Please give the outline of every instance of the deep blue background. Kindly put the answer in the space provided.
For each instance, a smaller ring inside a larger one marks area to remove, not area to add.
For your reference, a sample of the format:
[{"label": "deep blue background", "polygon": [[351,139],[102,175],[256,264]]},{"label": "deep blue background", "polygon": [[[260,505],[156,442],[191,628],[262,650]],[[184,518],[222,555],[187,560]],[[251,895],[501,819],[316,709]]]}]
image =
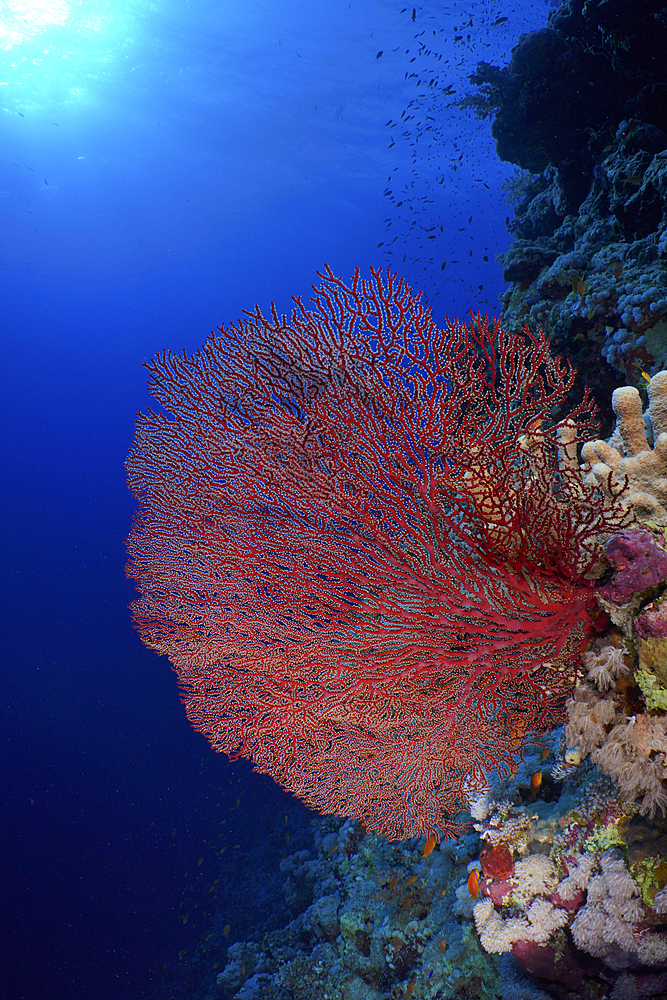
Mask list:
[{"label": "deep blue background", "polygon": [[[291,294],[306,296],[324,261],[346,279],[359,266],[392,264],[431,300],[437,317],[495,308],[502,277],[493,255],[507,245],[499,183],[509,170],[494,159],[488,129],[442,101],[407,120],[401,117],[434,63],[419,43],[437,49],[442,84],[452,83],[460,96],[477,60],[503,61],[520,32],[544,22],[548,7],[525,2],[422,4],[413,11],[389,0],[244,0],[102,4],[55,2],[2,11],[6,36],[0,95],[3,137],[0,164],[1,380],[3,541],[0,607],[2,630],[2,876],[0,994],[4,1000],[87,998],[110,1000],[148,996],[163,963],[196,939],[197,924],[178,922],[219,872],[218,849],[252,842],[284,812],[286,796],[242,761],[231,765],[188,727],[167,662],[141,647],[126,610],[134,591],[123,575],[124,544],[133,511],[122,470],[137,410],[148,405],[142,362],[163,348],[194,350],[214,326],[256,305],[289,310]],[[428,226],[443,225],[429,242]]]}]

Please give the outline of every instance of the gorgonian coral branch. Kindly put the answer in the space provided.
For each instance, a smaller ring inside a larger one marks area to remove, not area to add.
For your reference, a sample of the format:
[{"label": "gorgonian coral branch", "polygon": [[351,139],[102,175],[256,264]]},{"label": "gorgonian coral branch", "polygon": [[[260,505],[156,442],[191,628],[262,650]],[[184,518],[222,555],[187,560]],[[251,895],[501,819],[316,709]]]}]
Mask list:
[{"label": "gorgonian coral branch", "polygon": [[456,829],[452,816],[489,767],[510,768],[523,738],[557,720],[591,628],[592,593],[586,575],[599,557],[597,538],[619,524],[619,502],[583,491],[575,462],[557,462],[565,426],[594,437],[595,427],[589,398],[556,427],[549,418],[570,390],[574,373],[565,361],[552,357],[542,332],[514,335],[481,317],[440,327],[402,279],[373,270],[368,280],[356,273],[349,287],[327,268],[309,309],[297,298],[291,318],[256,311],[217,332],[191,357],[162,353],[150,366],[150,388],[163,410],[140,415],[128,463],[129,483],[140,505],[129,540],[130,572],[142,595],[132,608],[143,642],[171,658],[190,720],[220,751],[252,758],[256,766],[319,810],[362,818],[368,828],[392,837]]}]

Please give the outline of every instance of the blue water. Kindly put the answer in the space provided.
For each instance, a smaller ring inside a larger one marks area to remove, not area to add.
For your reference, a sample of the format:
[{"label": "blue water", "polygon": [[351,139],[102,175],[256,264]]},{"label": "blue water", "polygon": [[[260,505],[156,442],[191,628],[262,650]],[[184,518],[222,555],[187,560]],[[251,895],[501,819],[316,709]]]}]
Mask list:
[{"label": "blue water", "polygon": [[442,100],[417,98],[434,69],[460,96],[477,61],[504,62],[520,33],[545,23],[549,6],[520,0],[500,3],[426,2],[413,9],[387,0],[243,0],[143,3],[10,0],[2,9],[0,227],[3,555],[0,604],[2,628],[2,876],[0,996],[9,1000],[149,998],[178,951],[197,940],[197,909],[220,870],[219,850],[229,847],[225,881],[232,904],[244,850],[287,810],[296,824],[302,808],[244,762],[230,764],[189,728],[168,663],[142,647],[126,611],[134,590],[124,577],[124,543],[133,513],[122,470],[137,411],[148,406],[142,362],[163,348],[193,350],[219,324],[258,304],[289,310],[292,294],[306,297],[324,261],[347,280],[355,268],[390,264],[423,291],[438,317],[495,309],[503,278],[494,255],[509,244],[504,219],[510,212],[497,187],[510,168],[495,159],[488,128]]}]

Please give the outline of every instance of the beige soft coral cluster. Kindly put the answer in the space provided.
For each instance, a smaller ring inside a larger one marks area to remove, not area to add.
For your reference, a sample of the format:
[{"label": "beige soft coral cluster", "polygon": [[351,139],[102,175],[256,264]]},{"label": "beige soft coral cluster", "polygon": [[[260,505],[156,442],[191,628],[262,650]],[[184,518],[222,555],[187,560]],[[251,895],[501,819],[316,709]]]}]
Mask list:
[{"label": "beige soft coral cluster", "polygon": [[585,655],[584,662],[587,669],[587,678],[580,683],[567,703],[568,720],[565,729],[567,746],[578,750],[582,758],[589,755],[597,766],[616,781],[622,793],[629,798],[643,796],[640,812],[653,817],[659,808],[664,816],[667,810],[667,794],[663,782],[667,774],[667,717],[644,714],[627,715],[613,690],[607,691],[610,682],[627,671],[622,650],[612,645],[606,645],[598,652],[590,651]]},{"label": "beige soft coral cluster", "polygon": [[550,857],[539,854],[532,854],[515,863],[513,876],[508,884],[511,888],[511,894],[508,900],[514,909],[523,911],[522,915],[503,918],[490,898],[481,899],[474,906],[473,915],[482,946],[490,953],[501,953],[510,951],[515,941],[532,941],[542,944],[546,943],[554,931],[568,924],[568,912],[547,898],[556,891],[558,881],[555,864]]},{"label": "beige soft coral cluster", "polygon": [[643,965],[662,965],[667,959],[667,939],[659,934],[638,930],[647,909],[641,903],[639,888],[627,869],[623,860],[609,850],[596,856],[600,874],[592,875],[587,884],[586,904],[579,909],[571,927],[574,940],[578,947],[595,957],[604,958],[617,949],[637,958]]},{"label": "beige soft coral cluster", "polygon": [[612,406],[617,418],[616,430],[608,442],[601,440],[585,443],[582,449],[585,479],[589,485],[601,487],[607,495],[617,494],[627,486],[623,498],[639,518],[667,526],[667,371],[661,371],[652,377],[647,386],[649,405],[644,415],[641,397],[636,387],[626,386],[616,389],[612,396]]},{"label": "beige soft coral cluster", "polygon": [[496,911],[491,899],[482,899],[474,906],[474,919],[482,946],[487,952],[497,954],[511,951],[514,943],[518,941],[531,941],[544,945],[556,930],[566,925],[568,921],[568,914],[564,909],[556,907],[546,899],[538,898],[527,907],[525,916],[504,918]]},{"label": "beige soft coral cluster", "polygon": [[[650,911],[642,900],[640,889],[621,856],[614,849],[594,850],[573,854],[569,848],[565,864],[557,850],[558,864],[551,856],[531,854],[516,863],[512,877],[499,883],[487,878],[484,889],[490,894],[474,903],[473,915],[480,942],[487,952],[498,954],[511,951],[518,941],[559,947],[555,933],[569,924],[577,948],[614,966],[623,953],[647,966],[663,965],[667,960],[667,936],[647,931],[645,920]],[[656,913],[667,912],[667,905],[658,892]],[[503,890],[501,899],[497,891],[501,886]],[[559,881],[559,871],[566,874]]]},{"label": "beige soft coral cluster", "polygon": [[[486,874],[480,885],[483,896],[463,913],[473,917],[482,947],[488,952],[496,954],[512,951],[517,943],[532,942],[539,947],[530,955],[542,954],[539,945],[562,951],[565,940],[559,932],[569,926],[577,947],[615,969],[622,963],[638,962],[645,966],[663,966],[667,961],[667,934],[649,929],[661,923],[659,916],[667,911],[667,889],[656,892],[653,908],[647,903],[621,852],[614,848],[595,847],[589,842],[585,849],[572,843],[569,829],[565,826],[559,836],[552,830],[550,854],[530,853],[515,862],[511,874]],[[486,821],[476,824],[483,837],[490,826],[495,830],[497,815],[506,813],[506,802],[495,803]],[[532,816],[528,833],[531,844],[535,847],[538,816]],[[457,892],[458,901],[472,901],[464,883]],[[590,800],[595,812],[608,800],[602,795]],[[582,800],[578,806],[585,816],[587,808]]]}]

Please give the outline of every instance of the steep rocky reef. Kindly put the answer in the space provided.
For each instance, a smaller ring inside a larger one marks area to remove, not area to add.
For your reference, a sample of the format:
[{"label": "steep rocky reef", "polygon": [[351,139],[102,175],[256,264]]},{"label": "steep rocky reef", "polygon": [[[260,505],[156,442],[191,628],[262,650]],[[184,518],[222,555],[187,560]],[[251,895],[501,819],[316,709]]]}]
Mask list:
[{"label": "steep rocky reef", "polygon": [[547,27],[522,37],[504,69],[481,63],[471,79],[478,89],[469,101],[479,114],[492,116],[498,155],[522,169],[513,182],[518,202],[510,229],[516,240],[501,258],[509,287],[503,297],[503,314],[508,325],[539,324],[572,359],[601,399],[622,380],[641,384],[642,371],[652,373],[667,365],[667,59],[667,6],[648,0],[568,0],[549,16]]}]

